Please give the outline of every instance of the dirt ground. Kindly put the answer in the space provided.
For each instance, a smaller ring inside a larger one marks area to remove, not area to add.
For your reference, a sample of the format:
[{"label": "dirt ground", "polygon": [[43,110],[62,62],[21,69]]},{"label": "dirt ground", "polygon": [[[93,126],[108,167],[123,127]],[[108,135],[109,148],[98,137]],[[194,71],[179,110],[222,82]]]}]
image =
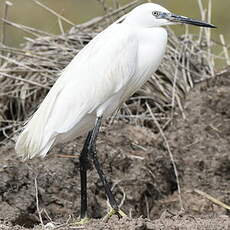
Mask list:
[{"label": "dirt ground", "polygon": [[[79,160],[78,153],[81,149],[83,138],[77,140],[64,146],[55,147],[46,159],[34,159],[24,163],[17,160],[12,144],[1,147],[0,158],[0,230],[41,229],[37,208],[39,207],[44,225],[52,227],[53,225],[62,229],[133,229],[137,230],[156,229],[230,229],[229,211],[215,204],[196,192],[198,190],[202,191],[229,205],[230,203],[230,86],[230,75],[199,86],[189,93],[184,105],[184,120],[179,112],[169,127],[164,131],[173,154],[178,169],[182,192],[183,210],[180,205],[176,180],[171,162],[164,141],[160,135],[155,133],[149,127],[137,127],[123,121],[117,121],[107,129],[103,129],[98,140],[98,151],[101,162],[110,182],[114,185],[114,192],[118,201],[122,203],[122,208],[129,217],[119,220],[115,216],[106,223],[101,219],[108,211],[108,207],[103,187],[93,167],[89,172],[88,177],[89,214],[94,219],[84,226],[68,225],[78,218],[80,209]],[[39,205],[36,204],[35,177],[37,184]]]}]

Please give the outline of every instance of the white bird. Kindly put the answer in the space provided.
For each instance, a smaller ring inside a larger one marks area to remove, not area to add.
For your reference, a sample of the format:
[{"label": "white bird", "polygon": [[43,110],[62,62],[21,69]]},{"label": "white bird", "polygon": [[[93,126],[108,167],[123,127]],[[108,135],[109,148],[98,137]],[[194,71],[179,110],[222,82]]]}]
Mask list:
[{"label": "white bird", "polygon": [[23,132],[20,134],[15,147],[17,154],[24,159],[29,159],[37,156],[44,157],[52,146],[58,143],[62,143],[89,132],[88,136],[80,156],[81,178],[81,218],[87,217],[86,174],[87,168],[86,164],[88,156],[92,158],[96,168],[103,183],[111,205],[115,212],[122,214],[119,209],[107,183],[106,179],[100,167],[96,154],[96,140],[99,130],[102,118],[104,119],[119,109],[123,102],[145,83],[157,69],[165,52],[167,41],[167,31],[162,26],[180,23],[192,24],[194,25],[214,28],[216,26],[185,17],[176,15],[159,5],[152,3],[146,3],[137,7],[101,32],[82,49],[66,67],[37,110],[25,126]]}]

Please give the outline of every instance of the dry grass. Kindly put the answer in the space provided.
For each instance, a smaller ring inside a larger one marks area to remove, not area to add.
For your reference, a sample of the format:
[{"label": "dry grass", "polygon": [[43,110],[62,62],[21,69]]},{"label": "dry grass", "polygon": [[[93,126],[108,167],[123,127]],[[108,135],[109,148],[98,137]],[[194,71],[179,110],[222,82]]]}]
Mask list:
[{"label": "dry grass", "polygon": [[[60,72],[79,51],[99,32],[119,17],[142,1],[138,0],[119,8],[119,1],[114,1],[114,8],[108,7],[105,3],[105,1],[97,1],[104,6],[105,16],[95,18],[83,24],[74,26],[69,32],[58,35],[53,35],[46,32],[8,21],[6,17],[2,19],[4,26],[9,25],[15,27],[28,33],[27,41],[24,47],[19,49],[5,46],[1,41],[0,48],[0,57],[2,60],[2,64],[0,68],[0,136],[2,140],[11,136],[31,114],[44,97],[49,89],[54,83]],[[119,119],[127,119],[131,122],[142,125],[155,126],[150,112],[146,107],[146,103],[148,104],[158,121],[160,122],[163,129],[169,124],[175,112],[174,108],[178,105],[183,115],[183,99],[188,91],[197,83],[214,76],[213,64],[215,57],[211,52],[212,40],[209,32],[205,29],[201,29],[199,35],[193,35],[188,32],[179,38],[169,29],[169,39],[167,52],[161,65],[157,71],[146,84],[125,103],[117,117]],[[72,23],[55,12],[52,13],[57,17],[61,32],[63,31],[62,22]],[[201,2],[199,1],[202,16],[206,14]],[[52,12],[52,10],[34,0],[41,7]],[[224,53],[226,56],[226,49]]]}]

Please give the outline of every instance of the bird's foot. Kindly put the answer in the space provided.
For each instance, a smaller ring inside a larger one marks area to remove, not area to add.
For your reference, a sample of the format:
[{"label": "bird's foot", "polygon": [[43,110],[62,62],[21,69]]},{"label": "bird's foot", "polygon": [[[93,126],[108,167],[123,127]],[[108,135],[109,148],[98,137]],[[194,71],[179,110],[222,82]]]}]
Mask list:
[{"label": "bird's foot", "polygon": [[87,224],[90,220],[90,218],[89,217],[86,217],[82,218],[78,221],[73,222],[71,225],[78,226]]},{"label": "bird's foot", "polygon": [[116,210],[112,208],[103,219],[103,221],[107,222],[113,215],[117,215],[120,220],[122,217],[126,217],[127,216],[121,209],[117,210]]}]

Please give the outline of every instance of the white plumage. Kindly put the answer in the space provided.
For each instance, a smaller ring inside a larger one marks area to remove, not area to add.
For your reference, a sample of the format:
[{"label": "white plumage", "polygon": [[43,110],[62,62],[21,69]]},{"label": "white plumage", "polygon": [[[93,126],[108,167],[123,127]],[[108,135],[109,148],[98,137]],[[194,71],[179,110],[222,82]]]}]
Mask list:
[{"label": "white plumage", "polygon": [[[146,3],[136,8],[96,36],[93,40],[80,51],[64,70],[38,109],[25,126],[24,130],[19,136],[15,148],[18,155],[25,159],[31,158],[35,156],[39,156],[44,157],[52,146],[58,143],[67,141],[85,133],[93,128],[97,117],[103,115],[104,118],[113,113],[130,96],[150,78],[157,68],[165,52],[167,41],[167,31],[159,26],[177,23],[166,18],[166,15],[171,15],[168,10],[158,5],[151,3]],[[162,18],[158,18],[161,12]]]}]

